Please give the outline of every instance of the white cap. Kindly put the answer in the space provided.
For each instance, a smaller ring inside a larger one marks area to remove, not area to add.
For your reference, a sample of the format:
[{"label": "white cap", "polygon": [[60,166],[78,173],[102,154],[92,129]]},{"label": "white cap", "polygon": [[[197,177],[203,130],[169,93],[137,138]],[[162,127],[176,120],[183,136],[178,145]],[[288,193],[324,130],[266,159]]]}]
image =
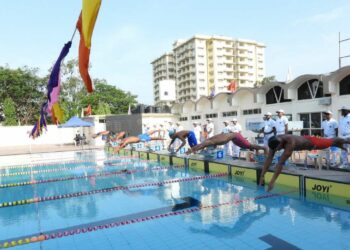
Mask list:
[{"label": "white cap", "polygon": [[350,108],[345,106],[342,106],[340,110],[350,110]]},{"label": "white cap", "polygon": [[229,121],[225,120],[225,121],[222,122],[228,124],[229,124]]},{"label": "white cap", "polygon": [[195,121],[191,124],[197,124],[198,126],[198,122],[195,122]]},{"label": "white cap", "polygon": [[168,123],[172,124],[173,122],[172,121],[168,121]]},{"label": "white cap", "polygon": [[276,111],[276,113],[285,113],[283,109],[279,109],[281,110]]},{"label": "white cap", "polygon": [[272,116],[272,113],[271,112],[267,112],[266,114],[265,112],[265,116]]},{"label": "white cap", "polygon": [[232,121],[237,121],[237,118],[232,118],[231,122]]},{"label": "white cap", "polygon": [[209,118],[206,120],[211,122],[212,120],[213,119]]},{"label": "white cap", "polygon": [[176,124],[180,125],[181,123],[180,122],[176,122]]},{"label": "white cap", "polygon": [[328,111],[323,112],[323,113],[328,114],[334,115],[333,114],[332,112],[328,110]]}]

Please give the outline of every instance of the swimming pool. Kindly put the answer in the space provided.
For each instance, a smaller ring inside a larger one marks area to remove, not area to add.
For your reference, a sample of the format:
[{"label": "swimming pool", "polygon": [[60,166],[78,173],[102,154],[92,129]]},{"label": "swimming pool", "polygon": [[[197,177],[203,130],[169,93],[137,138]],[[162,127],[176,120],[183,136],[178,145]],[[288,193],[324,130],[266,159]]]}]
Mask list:
[{"label": "swimming pool", "polygon": [[[350,214],[347,210],[306,201],[292,188],[267,194],[263,189],[224,174],[206,174],[193,171],[181,166],[173,168],[168,165],[143,160],[133,157],[121,157],[111,156],[102,151],[90,151],[86,152],[42,154],[36,157],[36,163],[25,162],[22,167],[0,168],[0,222],[1,226],[0,235],[1,248],[16,245],[15,249],[213,249],[350,249]],[[45,164],[45,157],[51,161]],[[33,242],[26,244],[26,239]]]}]

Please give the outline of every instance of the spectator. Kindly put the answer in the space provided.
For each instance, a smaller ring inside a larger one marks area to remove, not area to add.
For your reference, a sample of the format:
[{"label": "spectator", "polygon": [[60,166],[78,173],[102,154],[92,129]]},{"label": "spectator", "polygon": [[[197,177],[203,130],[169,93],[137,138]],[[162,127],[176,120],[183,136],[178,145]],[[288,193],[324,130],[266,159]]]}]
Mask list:
[{"label": "spectator", "polygon": [[202,141],[200,140],[201,138],[201,134],[202,130],[200,125],[196,122],[193,122],[193,131],[194,131],[197,142],[198,142]]},{"label": "spectator", "polygon": [[[231,122],[232,122],[231,131],[232,132],[237,133],[241,133],[242,129],[240,124],[238,124],[238,122],[236,118],[233,118]],[[239,157],[240,151],[241,148],[235,144],[230,141],[231,146],[232,144],[232,149],[233,157]]]},{"label": "spectator", "polygon": [[209,118],[207,119],[207,123],[206,130],[207,128],[208,138],[209,138],[213,136],[214,136],[214,131],[215,131],[213,122],[211,118]]},{"label": "spectator", "polygon": [[268,141],[272,136],[276,135],[276,123],[272,118],[272,114],[269,112],[267,112],[264,117],[264,127],[259,132],[264,134],[264,146],[267,147],[268,145]]},{"label": "spectator", "polygon": [[[350,108],[343,106],[341,109],[342,118],[340,119],[339,124],[339,137],[344,138],[350,138]],[[338,167],[343,168],[347,168],[349,167],[348,158],[348,152],[344,150],[342,150],[341,155],[341,162],[342,164]],[[346,144],[344,145],[349,151],[350,147],[350,144]]]},{"label": "spectator", "polygon": [[[338,136],[338,122],[334,119],[332,117],[333,113],[331,111],[327,111],[325,112],[324,112],[326,120],[325,118],[324,122],[323,120],[321,125],[322,133],[323,137],[328,138],[334,138]],[[328,149],[327,148],[326,155],[327,164],[334,165],[335,165],[336,161],[334,154],[333,153],[331,158],[331,153],[332,147]]]},{"label": "spectator", "polygon": [[278,116],[276,120],[276,125],[275,123],[276,130],[276,134],[279,135],[288,134],[288,118],[284,115],[285,113],[283,109],[281,109],[277,111],[276,112]]}]

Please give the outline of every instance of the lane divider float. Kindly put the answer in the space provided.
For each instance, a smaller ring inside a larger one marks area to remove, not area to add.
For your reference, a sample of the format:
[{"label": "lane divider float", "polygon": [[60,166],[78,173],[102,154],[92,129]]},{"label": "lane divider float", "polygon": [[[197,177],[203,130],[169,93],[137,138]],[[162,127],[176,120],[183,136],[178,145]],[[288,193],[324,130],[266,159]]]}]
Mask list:
[{"label": "lane divider float", "polygon": [[215,178],[218,177],[223,177],[228,175],[228,173],[219,173],[217,174],[210,174],[203,176],[197,176],[185,178],[177,179],[173,179],[156,182],[143,183],[133,184],[125,186],[118,186],[107,188],[98,189],[89,191],[84,191],[59,195],[48,196],[44,197],[34,197],[32,198],[0,203],[0,208],[3,208],[30,204],[43,202],[57,200],[72,198],[90,195],[101,193],[114,192],[114,191],[127,190],[135,188],[139,188],[155,186],[163,186],[167,184],[196,181],[198,180]]},{"label": "lane divider float", "polygon": [[183,165],[181,166],[173,166],[153,167],[154,168],[140,170],[136,169],[128,170],[128,169],[109,172],[102,172],[94,174],[75,176],[64,177],[58,178],[49,179],[41,180],[34,180],[23,182],[0,184],[0,188],[8,188],[21,186],[32,185],[43,184],[48,183],[65,181],[81,179],[89,178],[94,177],[101,177],[117,175],[126,174],[131,174],[143,172],[156,171],[179,168],[184,168],[185,166]]},{"label": "lane divider float", "polygon": [[223,206],[237,206],[244,203],[252,201],[276,197],[278,197],[289,193],[296,192],[295,190],[285,192],[272,194],[265,194],[245,199],[235,199],[231,201],[227,202],[210,205],[203,205],[176,211],[168,212],[163,213],[154,215],[141,217],[132,219],[119,220],[113,221],[113,219],[107,223],[105,221],[92,223],[88,224],[80,225],[66,229],[57,230],[40,233],[27,236],[21,237],[0,241],[0,249],[18,246],[31,243],[35,243],[43,241],[48,240],[71,236],[101,230],[128,225],[145,222],[152,220],[160,219],[169,217],[174,216],[199,212],[206,209],[214,209]]}]

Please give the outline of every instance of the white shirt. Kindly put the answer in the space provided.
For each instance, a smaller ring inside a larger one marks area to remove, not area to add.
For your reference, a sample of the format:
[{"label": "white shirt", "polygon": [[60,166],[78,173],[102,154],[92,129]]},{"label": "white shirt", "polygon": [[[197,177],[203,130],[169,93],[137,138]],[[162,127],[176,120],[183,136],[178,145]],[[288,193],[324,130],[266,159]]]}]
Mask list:
[{"label": "white shirt", "polygon": [[184,130],[183,126],[180,125],[176,127],[176,132],[178,132]]},{"label": "white shirt", "polygon": [[335,119],[331,118],[329,121],[327,120],[322,121],[321,127],[324,131],[324,136],[328,138],[332,138],[336,137],[336,130],[338,127],[338,123]]},{"label": "white shirt", "polygon": [[288,123],[288,118],[285,116],[280,117],[282,118],[278,117],[276,120],[276,124],[275,125],[277,133],[277,135],[285,134],[285,125],[289,124]]},{"label": "white shirt", "polygon": [[231,126],[231,132],[238,133],[242,131],[241,125],[237,123],[236,124]]},{"label": "white shirt", "polygon": [[350,113],[346,116],[341,118],[339,122],[339,133],[340,137],[347,138],[349,138],[350,136]]},{"label": "white shirt", "polygon": [[[214,124],[212,123],[208,123],[207,126],[208,136],[209,138],[213,136],[214,136]],[[208,132],[211,131],[210,133]]]},{"label": "white shirt", "polygon": [[264,133],[269,133],[273,131],[273,127],[276,127],[276,122],[272,119],[270,118],[269,120],[265,120],[264,123]]},{"label": "white shirt", "polygon": [[222,129],[222,133],[226,134],[231,132],[232,128],[228,125],[226,126]]},{"label": "white shirt", "polygon": [[193,128],[194,133],[196,138],[198,140],[198,144],[199,142],[202,130],[200,126],[197,125],[197,126]]}]

